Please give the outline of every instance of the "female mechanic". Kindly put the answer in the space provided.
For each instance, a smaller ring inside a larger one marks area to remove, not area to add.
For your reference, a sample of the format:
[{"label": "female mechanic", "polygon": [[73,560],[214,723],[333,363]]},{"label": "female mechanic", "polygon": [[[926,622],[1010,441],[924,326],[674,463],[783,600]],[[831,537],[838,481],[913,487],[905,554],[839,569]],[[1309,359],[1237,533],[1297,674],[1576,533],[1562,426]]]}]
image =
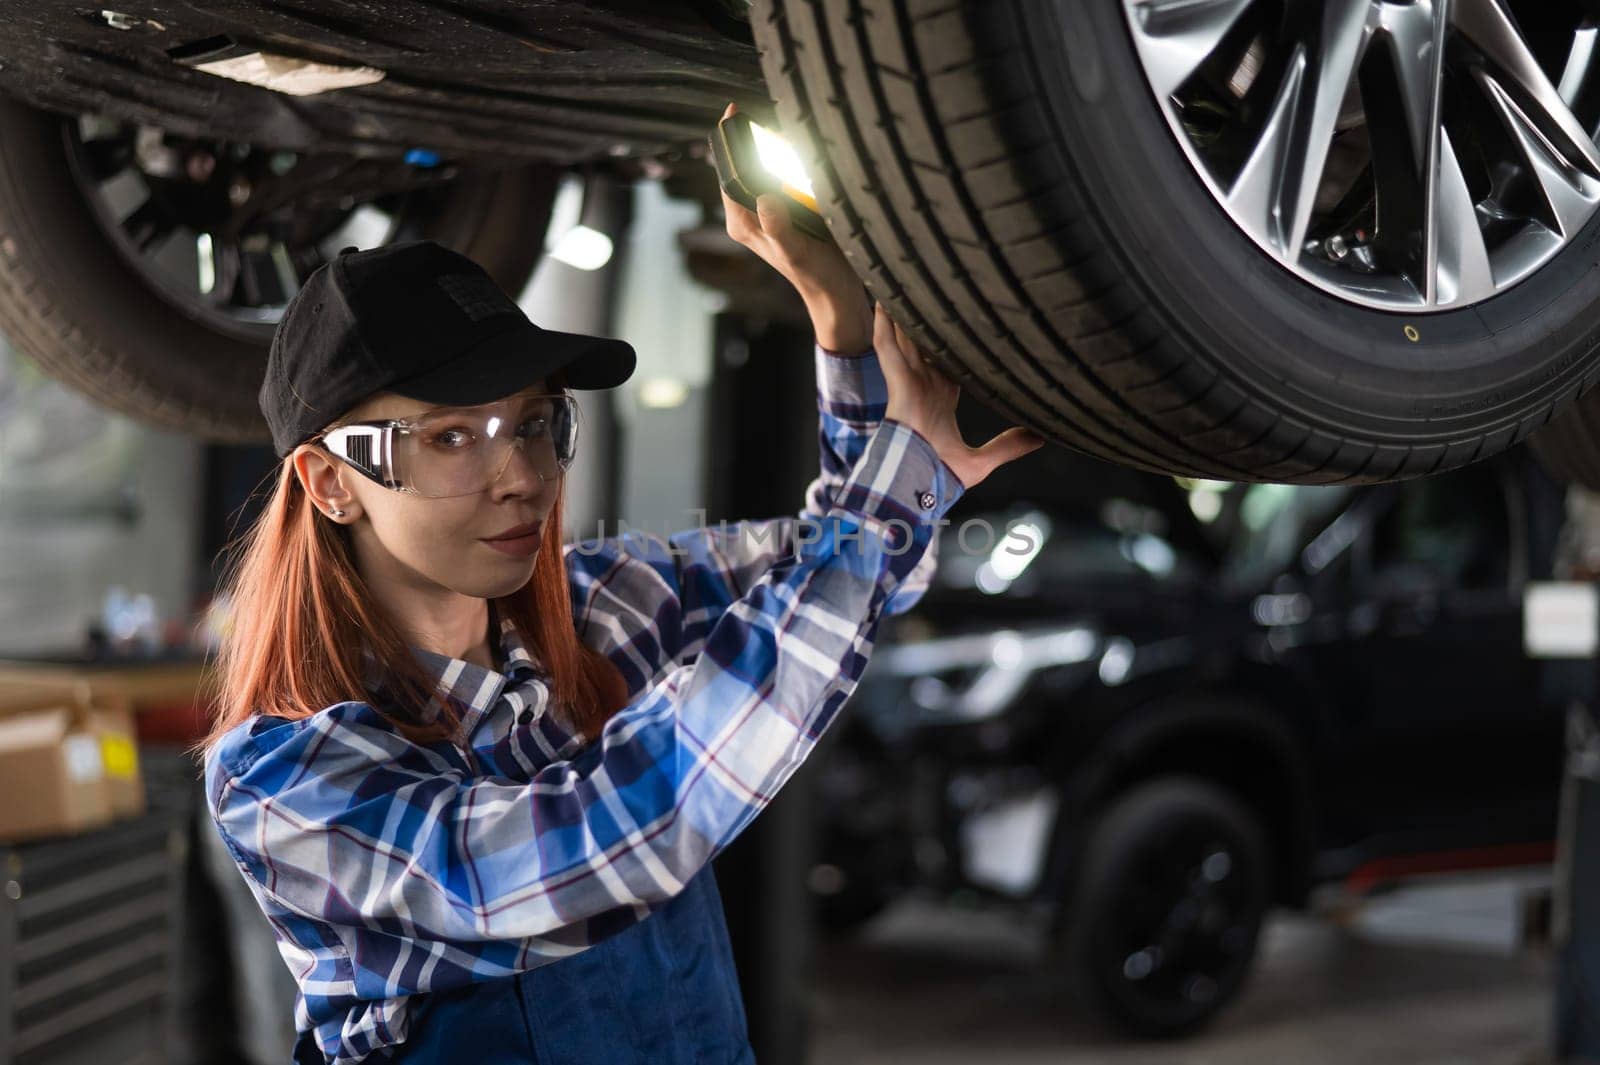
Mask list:
[{"label": "female mechanic", "polygon": [[296,1063],[378,1062],[703,1065],[754,1061],[711,863],[796,770],[858,681],[882,616],[906,610],[921,596],[935,561],[936,523],[965,490],[1043,440],[1013,428],[975,449],[963,443],[954,416],[959,389],[927,362],[882,310],[874,311],[838,249],[794,231],[779,203],[764,197],[755,213],[725,199],[728,232],[782,273],[802,294],[816,330],[821,466],[798,515],[660,535],[639,533],[562,545],[562,494],[579,427],[573,390],[617,387],[633,372],[634,350],[618,341],[538,329],[474,262],[425,240],[342,254],[307,278],[276,329],[260,397],[281,463],[269,501],[231,556],[225,580],[234,616],[217,658],[214,728],[201,747],[211,820],[271,925],[296,984]]}]

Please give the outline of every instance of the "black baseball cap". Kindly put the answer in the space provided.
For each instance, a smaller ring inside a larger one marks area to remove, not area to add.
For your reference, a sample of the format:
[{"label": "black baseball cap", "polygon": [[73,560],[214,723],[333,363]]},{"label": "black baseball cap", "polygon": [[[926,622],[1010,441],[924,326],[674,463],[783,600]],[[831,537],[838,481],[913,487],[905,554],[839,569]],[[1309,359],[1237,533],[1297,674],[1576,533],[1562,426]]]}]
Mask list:
[{"label": "black baseball cap", "polygon": [[465,256],[433,241],[416,239],[367,250],[348,248],[312,272],[287,306],[273,336],[259,400],[280,459],[369,395],[382,390],[441,405],[476,405],[505,397],[560,368],[570,389],[613,388],[627,380],[637,364],[633,347],[617,339],[548,330],[536,326],[482,267]]}]

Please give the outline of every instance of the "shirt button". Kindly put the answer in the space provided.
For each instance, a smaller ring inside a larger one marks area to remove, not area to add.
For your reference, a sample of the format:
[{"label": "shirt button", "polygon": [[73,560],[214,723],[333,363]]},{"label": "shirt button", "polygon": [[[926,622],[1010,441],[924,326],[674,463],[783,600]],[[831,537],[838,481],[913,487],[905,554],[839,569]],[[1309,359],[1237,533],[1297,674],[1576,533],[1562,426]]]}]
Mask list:
[{"label": "shirt button", "polygon": [[934,508],[938,499],[932,491],[925,491],[920,494],[918,499],[920,507],[925,510],[930,510]]},{"label": "shirt button", "polygon": [[530,724],[534,716],[532,709],[525,709],[518,714],[517,720],[519,724],[525,725]]}]

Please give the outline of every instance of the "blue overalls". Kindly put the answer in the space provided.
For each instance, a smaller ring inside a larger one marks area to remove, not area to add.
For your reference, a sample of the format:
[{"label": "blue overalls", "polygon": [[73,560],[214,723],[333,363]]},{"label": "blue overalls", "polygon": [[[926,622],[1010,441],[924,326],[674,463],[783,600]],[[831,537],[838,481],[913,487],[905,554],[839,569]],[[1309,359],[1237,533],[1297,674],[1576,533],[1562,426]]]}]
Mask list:
[{"label": "blue overalls", "polygon": [[[478,983],[413,999],[410,1035],[393,1061],[409,1065],[751,1065],[755,1063],[717,883],[709,866],[693,877],[679,894],[651,916],[577,954],[509,978]],[[304,1033],[296,1049],[297,1065],[324,1065],[322,1056]]]}]

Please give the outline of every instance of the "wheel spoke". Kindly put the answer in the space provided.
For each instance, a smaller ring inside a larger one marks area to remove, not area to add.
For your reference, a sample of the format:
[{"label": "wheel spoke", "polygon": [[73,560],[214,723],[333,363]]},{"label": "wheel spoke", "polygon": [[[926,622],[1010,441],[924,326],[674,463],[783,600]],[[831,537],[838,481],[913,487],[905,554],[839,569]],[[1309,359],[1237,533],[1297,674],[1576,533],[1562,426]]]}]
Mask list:
[{"label": "wheel spoke", "polygon": [[1552,144],[1501,83],[1487,72],[1477,71],[1477,77],[1527,165],[1527,171],[1548,209],[1551,226],[1562,237],[1570,239],[1588,219],[1600,194],[1600,179],[1591,176],[1587,170],[1575,170],[1567,167],[1559,148]]},{"label": "wheel spoke", "polygon": [[1378,25],[1392,40],[1402,112],[1420,174],[1425,174],[1436,145],[1443,73],[1444,36],[1447,26],[1449,0],[1419,0],[1415,4],[1402,5],[1384,4],[1379,8]]},{"label": "wheel spoke", "polygon": [[215,288],[216,276],[216,259],[213,239],[211,233],[201,233],[196,235],[196,287],[201,297],[209,297]]},{"label": "wheel spoke", "polygon": [[1227,879],[1232,872],[1234,865],[1234,857],[1225,845],[1218,843],[1209,848],[1206,856],[1200,864],[1199,872],[1208,886],[1214,886]]},{"label": "wheel spoke", "polygon": [[258,307],[276,302],[279,284],[278,268],[272,257],[270,248],[259,242],[240,246],[240,275],[234,302],[249,307]]},{"label": "wheel spoke", "polygon": [[1129,955],[1124,961],[1122,972],[1125,978],[1135,982],[1143,980],[1161,968],[1164,960],[1160,946],[1151,945]]},{"label": "wheel spoke", "polygon": [[107,136],[81,142],[81,157],[86,175],[94,182],[104,182],[125,170],[133,162],[133,146],[131,140],[125,137]]},{"label": "wheel spoke", "polygon": [[227,307],[236,303],[236,292],[241,276],[241,261],[238,247],[230,240],[217,240],[214,236],[211,247],[213,270],[213,284],[206,297],[213,306]]},{"label": "wheel spoke", "polygon": [[173,221],[166,209],[152,196],[148,196],[122,220],[121,227],[128,240],[141,252],[146,252],[173,230]]},{"label": "wheel spoke", "polygon": [[1380,10],[1379,24],[1391,41],[1401,106],[1422,192],[1423,259],[1418,286],[1427,305],[1436,306],[1460,301],[1465,291],[1477,299],[1493,292],[1493,278],[1475,209],[1455,154],[1446,137],[1441,115],[1445,41],[1452,0],[1422,0],[1405,6],[1385,4]]},{"label": "wheel spoke", "polygon": [[1495,290],[1495,280],[1477,211],[1447,131],[1440,129],[1436,147],[1437,156],[1428,187],[1428,242],[1429,254],[1427,299],[1430,305],[1443,307],[1469,304],[1492,295]]},{"label": "wheel spoke", "polygon": [[1313,208],[1343,102],[1372,30],[1372,5],[1366,0],[1331,0],[1324,6],[1316,52],[1302,43],[1292,55],[1266,125],[1228,194],[1229,207],[1265,231],[1278,252],[1292,264],[1301,257]]},{"label": "wheel spoke", "polygon": [[279,240],[273,242],[269,253],[276,272],[278,282],[281,288],[283,303],[287,301],[300,286],[300,278],[296,271],[293,258],[285,242]]},{"label": "wheel spoke", "polygon": [[1498,69],[1502,76],[1494,79],[1501,92],[1513,100],[1523,116],[1523,121],[1548,142],[1561,160],[1569,167],[1600,179],[1600,151],[1545,73],[1499,0],[1452,0],[1451,21]]},{"label": "wheel spoke", "polygon": [[1574,107],[1582,95],[1589,78],[1600,42],[1600,29],[1589,26],[1579,28],[1575,33],[1561,79],[1557,87],[1560,97],[1570,110]]},{"label": "wheel spoke", "polygon": [[1253,0],[1124,0],[1132,23],[1140,29],[1139,47],[1146,69],[1156,93],[1162,98],[1170,97],[1215,50]]}]

